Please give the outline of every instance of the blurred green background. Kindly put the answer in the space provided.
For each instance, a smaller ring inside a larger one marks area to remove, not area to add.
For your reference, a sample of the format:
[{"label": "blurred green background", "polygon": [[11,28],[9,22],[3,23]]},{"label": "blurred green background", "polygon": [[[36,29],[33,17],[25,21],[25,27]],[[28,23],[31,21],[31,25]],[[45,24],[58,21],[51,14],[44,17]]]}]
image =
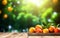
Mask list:
[{"label": "blurred green background", "polygon": [[60,24],[60,0],[0,0],[0,32],[27,32],[28,31],[28,27],[29,28],[32,26],[34,26],[38,24],[46,26],[53,25],[57,26],[55,25]]}]

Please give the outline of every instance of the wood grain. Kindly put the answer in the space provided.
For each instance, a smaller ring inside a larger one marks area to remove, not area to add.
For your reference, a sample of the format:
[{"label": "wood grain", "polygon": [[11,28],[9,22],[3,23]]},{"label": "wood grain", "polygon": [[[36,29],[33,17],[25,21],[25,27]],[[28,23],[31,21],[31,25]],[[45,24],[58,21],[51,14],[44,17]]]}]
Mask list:
[{"label": "wood grain", "polygon": [[28,36],[28,34],[26,33],[0,33],[0,38],[60,38],[60,36]]}]

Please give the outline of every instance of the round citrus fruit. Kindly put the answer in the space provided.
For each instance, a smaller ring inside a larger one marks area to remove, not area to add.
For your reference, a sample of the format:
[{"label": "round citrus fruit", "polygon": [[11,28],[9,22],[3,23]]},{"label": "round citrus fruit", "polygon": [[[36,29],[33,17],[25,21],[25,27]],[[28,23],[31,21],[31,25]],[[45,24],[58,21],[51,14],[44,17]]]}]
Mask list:
[{"label": "round citrus fruit", "polygon": [[54,31],[54,33],[59,33],[59,32],[58,28],[55,28]]},{"label": "round citrus fruit", "polygon": [[35,32],[35,28],[33,27],[32,26],[29,30],[29,33],[34,33]]},{"label": "round citrus fruit", "polygon": [[42,29],[42,26],[40,25],[36,25],[35,28],[37,29],[39,29],[37,28]]},{"label": "round citrus fruit", "polygon": [[38,33],[42,33],[43,32],[42,29],[36,29],[35,32]]},{"label": "round citrus fruit", "polygon": [[52,32],[50,33],[54,32],[55,27],[54,26],[50,26],[49,28],[49,32]]},{"label": "round citrus fruit", "polygon": [[43,33],[49,33],[49,30],[46,28],[47,29],[43,29]]}]

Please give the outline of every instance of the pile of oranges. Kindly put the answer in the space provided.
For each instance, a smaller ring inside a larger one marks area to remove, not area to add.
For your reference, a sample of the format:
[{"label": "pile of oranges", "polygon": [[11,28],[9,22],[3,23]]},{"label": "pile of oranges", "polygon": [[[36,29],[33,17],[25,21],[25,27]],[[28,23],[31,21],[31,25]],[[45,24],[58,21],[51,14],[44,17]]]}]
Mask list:
[{"label": "pile of oranges", "polygon": [[48,28],[42,29],[44,28],[40,25],[36,25],[35,27],[31,27],[29,30],[29,33],[60,33],[60,28],[54,27],[56,26],[51,26]]}]

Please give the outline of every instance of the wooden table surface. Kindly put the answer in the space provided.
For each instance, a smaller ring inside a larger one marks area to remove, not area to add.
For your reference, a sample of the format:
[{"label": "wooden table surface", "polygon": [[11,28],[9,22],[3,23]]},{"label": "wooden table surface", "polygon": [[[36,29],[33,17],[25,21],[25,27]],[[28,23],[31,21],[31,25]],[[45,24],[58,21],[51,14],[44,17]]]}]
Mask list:
[{"label": "wooden table surface", "polygon": [[60,38],[60,36],[28,36],[28,34],[26,33],[0,33],[0,38]]}]

